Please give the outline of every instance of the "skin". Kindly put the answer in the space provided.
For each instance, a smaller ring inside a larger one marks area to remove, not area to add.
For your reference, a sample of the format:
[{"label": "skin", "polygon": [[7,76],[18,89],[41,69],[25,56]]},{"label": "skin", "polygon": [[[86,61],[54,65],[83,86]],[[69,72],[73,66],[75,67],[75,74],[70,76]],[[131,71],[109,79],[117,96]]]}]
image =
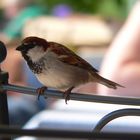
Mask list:
[{"label": "skin", "polygon": [[140,96],[140,85],[139,87],[140,79],[140,38],[139,40],[140,34],[140,18],[138,18],[140,14],[140,1],[138,1],[135,5],[130,13],[128,18],[123,26],[115,38],[107,51],[101,67],[100,74],[104,77],[116,82],[126,87],[124,88],[119,88],[116,90],[109,89],[104,86],[100,84],[95,85],[95,83],[89,83],[85,85],[80,86],[78,89],[75,89],[75,92],[81,92],[96,93],[101,95],[130,96]]},{"label": "skin", "polygon": [[140,18],[138,18],[140,14],[140,2],[139,0],[133,8],[126,22],[116,37],[109,49],[103,62],[101,70],[101,75],[105,77],[115,81],[125,86],[127,88],[120,88],[117,90],[112,90],[105,87],[101,85],[98,85],[98,92],[99,94],[108,95],[130,96],[140,96],[140,69],[140,22]]}]

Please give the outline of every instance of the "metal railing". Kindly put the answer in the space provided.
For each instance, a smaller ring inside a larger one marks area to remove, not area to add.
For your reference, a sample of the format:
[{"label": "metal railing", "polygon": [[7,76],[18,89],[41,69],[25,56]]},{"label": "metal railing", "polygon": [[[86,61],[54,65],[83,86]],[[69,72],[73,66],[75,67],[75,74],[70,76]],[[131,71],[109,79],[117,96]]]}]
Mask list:
[{"label": "metal railing", "polygon": [[[77,131],[56,130],[38,129],[23,129],[9,126],[9,118],[7,100],[7,91],[13,91],[19,93],[29,94],[32,95],[37,96],[37,93],[35,88],[29,87],[25,87],[13,85],[8,84],[8,73],[4,72],[0,69],[0,134],[1,140],[10,140],[12,136],[25,136],[23,135],[30,136],[44,137],[71,138],[93,138],[100,139],[98,138],[107,139],[128,139],[126,140],[133,139],[140,139],[140,134],[136,133],[117,133],[101,132],[101,130],[106,124],[115,119],[119,117],[132,115],[130,116],[140,116],[140,109],[123,109],[111,112],[102,118],[91,132]],[[140,106],[140,100],[139,98],[135,98],[115,97],[105,96],[91,95],[75,93],[71,93],[70,97],[72,101],[73,100],[83,101],[92,102],[96,102],[113,104],[130,105]],[[44,93],[46,97],[60,98],[64,98],[63,94],[64,93],[59,91],[53,90],[48,90],[44,92]],[[2,48],[5,47],[3,43],[0,42],[0,59],[0,63],[4,60],[6,56],[1,56],[2,55],[6,55],[6,50]]]}]

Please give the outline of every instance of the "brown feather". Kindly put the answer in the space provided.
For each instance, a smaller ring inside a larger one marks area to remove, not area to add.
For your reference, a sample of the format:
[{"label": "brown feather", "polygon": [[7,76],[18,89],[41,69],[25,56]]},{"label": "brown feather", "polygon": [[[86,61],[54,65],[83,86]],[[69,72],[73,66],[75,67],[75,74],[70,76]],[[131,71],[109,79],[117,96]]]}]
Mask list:
[{"label": "brown feather", "polygon": [[28,44],[36,43],[41,46],[46,46],[47,42],[46,40],[41,38],[32,36],[33,37],[26,37],[22,42],[23,45],[25,43]]},{"label": "brown feather", "polygon": [[[97,72],[99,71],[97,70],[93,67],[86,61],[72,51],[66,47],[60,44],[53,42],[48,42],[49,46],[48,47],[52,49],[50,50],[52,50],[59,56],[61,57],[58,57],[60,61],[61,61],[70,65],[71,65],[82,68],[86,70],[88,70],[96,73]],[[62,47],[61,48],[61,49],[58,48]]]}]

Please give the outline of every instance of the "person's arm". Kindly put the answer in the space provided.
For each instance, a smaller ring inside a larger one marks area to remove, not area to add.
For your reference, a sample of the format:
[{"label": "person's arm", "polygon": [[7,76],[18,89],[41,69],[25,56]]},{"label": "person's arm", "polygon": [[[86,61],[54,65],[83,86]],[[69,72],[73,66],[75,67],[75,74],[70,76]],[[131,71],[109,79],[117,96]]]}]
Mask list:
[{"label": "person's arm", "polygon": [[126,87],[124,88],[119,88],[116,90],[112,90],[105,87],[101,85],[98,85],[98,93],[101,94],[108,95],[113,94],[111,95],[130,96],[140,96],[140,17],[139,19],[140,11],[140,2],[139,0],[133,8],[126,22],[116,37],[109,49],[106,55],[102,65],[100,74],[105,77],[118,83]]}]

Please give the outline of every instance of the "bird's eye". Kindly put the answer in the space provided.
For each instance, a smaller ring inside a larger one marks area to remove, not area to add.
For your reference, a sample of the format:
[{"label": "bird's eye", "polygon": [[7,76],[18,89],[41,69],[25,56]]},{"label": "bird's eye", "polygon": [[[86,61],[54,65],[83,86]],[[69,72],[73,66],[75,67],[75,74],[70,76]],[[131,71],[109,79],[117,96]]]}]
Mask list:
[{"label": "bird's eye", "polygon": [[36,45],[36,42],[33,42],[33,45]]}]

